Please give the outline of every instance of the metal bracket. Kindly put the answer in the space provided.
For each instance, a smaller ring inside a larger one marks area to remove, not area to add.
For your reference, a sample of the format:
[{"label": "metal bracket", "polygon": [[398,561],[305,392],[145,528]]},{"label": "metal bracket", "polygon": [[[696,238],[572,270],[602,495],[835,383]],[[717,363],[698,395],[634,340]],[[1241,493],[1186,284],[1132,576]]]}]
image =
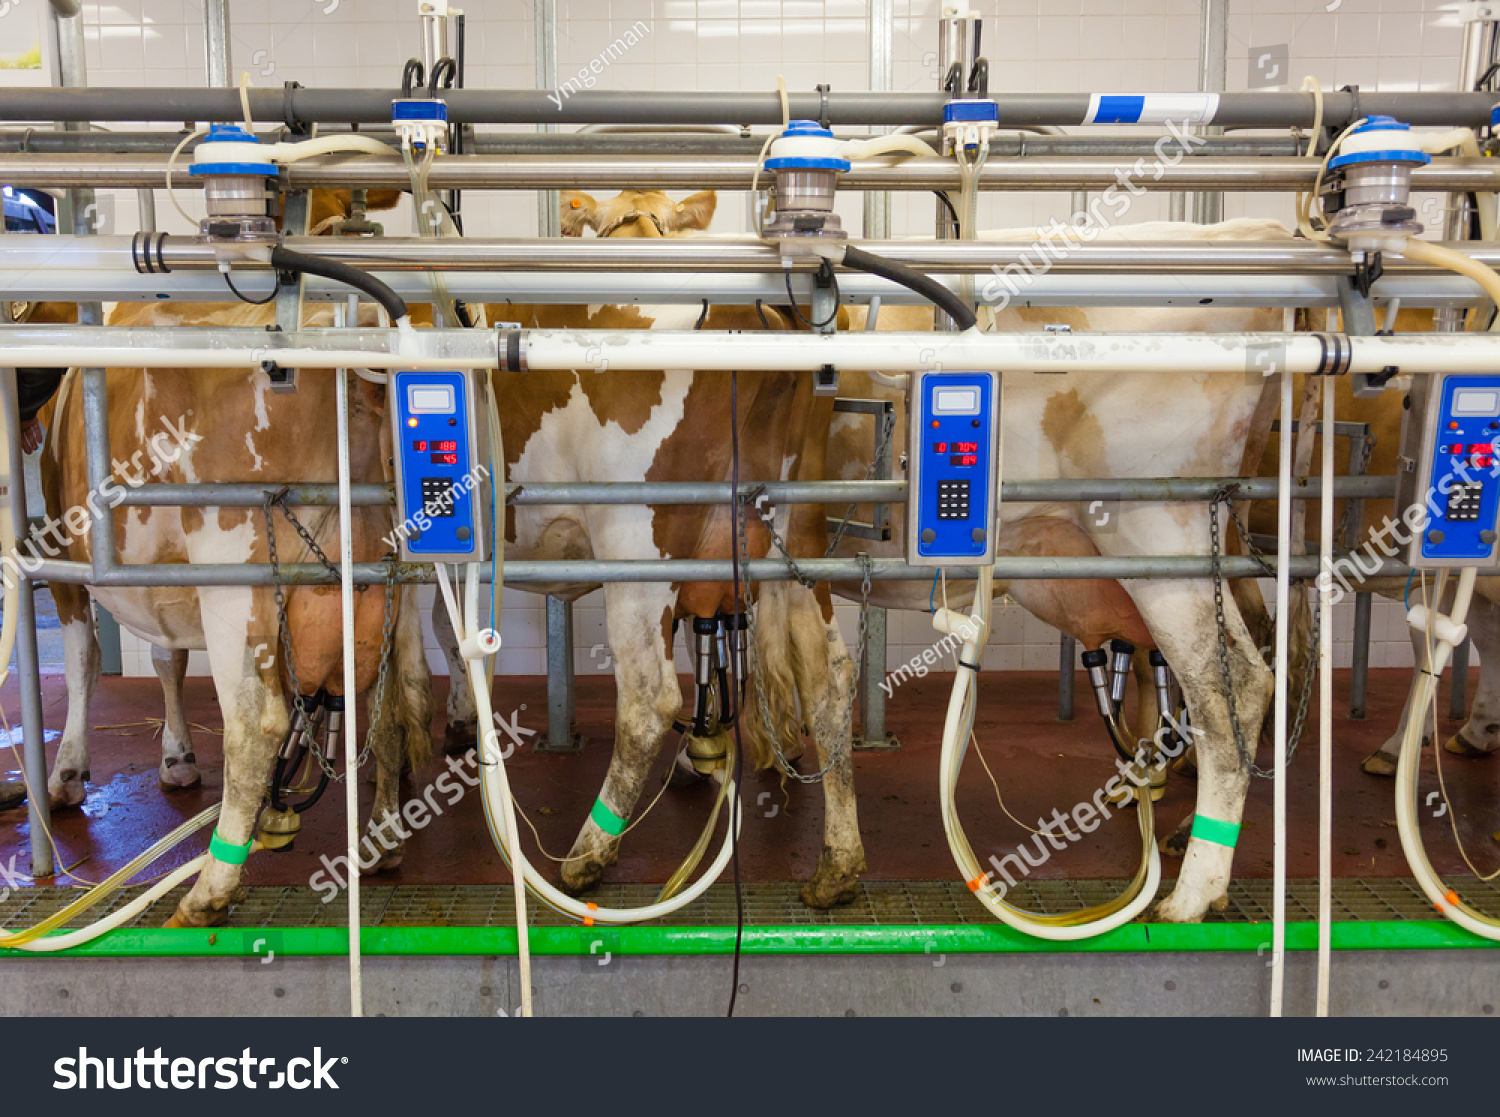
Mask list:
[{"label": "metal bracket", "polygon": [[[895,402],[891,400],[840,397],[835,399],[833,409],[837,412],[871,415],[874,419],[873,440],[874,448],[872,456],[875,463],[873,478],[877,480],[889,480],[892,475],[892,448],[896,442],[894,438],[882,447],[880,435],[883,423],[894,414]],[[844,536],[888,541],[893,537],[889,503],[872,504],[872,522],[852,520],[844,530]],[[843,521],[829,516],[827,523],[829,532],[837,532]]]}]

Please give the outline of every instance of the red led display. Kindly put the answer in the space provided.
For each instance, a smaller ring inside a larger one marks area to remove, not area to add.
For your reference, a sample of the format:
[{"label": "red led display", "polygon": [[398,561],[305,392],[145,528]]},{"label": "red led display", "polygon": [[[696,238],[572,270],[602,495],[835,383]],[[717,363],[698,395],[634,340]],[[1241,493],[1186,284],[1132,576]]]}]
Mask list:
[{"label": "red led display", "polygon": [[458,465],[458,455],[455,453],[432,453],[430,459],[432,464]]},{"label": "red led display", "polygon": [[976,454],[954,454],[950,456],[950,463],[955,466],[970,466],[977,465],[978,458]]},{"label": "red led display", "polygon": [[951,446],[955,452],[972,454],[977,452],[979,447],[977,442],[956,442]]},{"label": "red led display", "polygon": [[441,440],[433,442],[433,450],[441,452],[456,452],[458,444],[456,440]]},{"label": "red led display", "polygon": [[948,453],[948,444],[945,442],[935,442],[933,446],[934,452],[939,454]]},{"label": "red led display", "polygon": [[414,452],[428,452],[428,440],[416,440],[412,443]]}]

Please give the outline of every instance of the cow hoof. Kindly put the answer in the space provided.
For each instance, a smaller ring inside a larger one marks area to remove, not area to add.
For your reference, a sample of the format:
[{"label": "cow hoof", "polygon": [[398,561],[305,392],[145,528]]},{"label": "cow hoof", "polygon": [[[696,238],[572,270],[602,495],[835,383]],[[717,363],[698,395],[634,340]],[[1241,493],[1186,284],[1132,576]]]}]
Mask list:
[{"label": "cow hoof", "polygon": [[159,782],[161,787],[166,790],[187,789],[201,786],[201,775],[196,766],[194,754],[189,752],[179,756],[164,757],[159,768]]},{"label": "cow hoof", "polygon": [[605,866],[598,861],[587,857],[564,862],[559,873],[559,885],[564,892],[574,896],[579,895],[596,887],[602,879]]},{"label": "cow hoof", "polygon": [[1181,857],[1185,855],[1190,837],[1192,822],[1194,815],[1190,814],[1170,833],[1158,840],[1158,851],[1166,856]]},{"label": "cow hoof", "polygon": [[827,909],[852,902],[858,894],[858,882],[866,867],[862,851],[858,851],[855,855],[837,854],[825,847],[814,877],[800,891],[801,900],[806,906],[817,909]]},{"label": "cow hoof", "polygon": [[1210,909],[1215,912],[1223,912],[1228,910],[1229,906],[1229,898],[1227,893],[1212,900],[1209,905]]},{"label": "cow hoof", "polygon": [[49,781],[48,787],[50,803],[53,809],[62,809],[80,806],[86,797],[85,775],[74,770],[67,770],[56,774]]},{"label": "cow hoof", "polygon": [[1474,759],[1492,756],[1494,754],[1473,745],[1464,739],[1461,731],[1445,741],[1444,749],[1449,753]]},{"label": "cow hoof", "polygon": [[1361,764],[1361,770],[1368,774],[1381,777],[1393,776],[1398,768],[1396,762],[1387,757],[1384,753],[1377,751],[1365,759]]},{"label": "cow hoof", "polygon": [[477,741],[475,722],[449,722],[445,728],[443,751],[445,755],[455,757],[462,756],[476,747]]},{"label": "cow hoof", "polygon": [[1152,915],[1152,921],[1172,923],[1201,923],[1205,912],[1180,899],[1178,893],[1175,891],[1158,904]]},{"label": "cow hoof", "polygon": [[394,871],[400,867],[404,859],[404,849],[398,849],[385,854],[369,869],[361,868],[361,876],[364,877]]},{"label": "cow hoof", "polygon": [[202,928],[225,925],[228,920],[228,910],[208,908],[200,910],[190,910],[181,904],[163,926],[167,928]]}]

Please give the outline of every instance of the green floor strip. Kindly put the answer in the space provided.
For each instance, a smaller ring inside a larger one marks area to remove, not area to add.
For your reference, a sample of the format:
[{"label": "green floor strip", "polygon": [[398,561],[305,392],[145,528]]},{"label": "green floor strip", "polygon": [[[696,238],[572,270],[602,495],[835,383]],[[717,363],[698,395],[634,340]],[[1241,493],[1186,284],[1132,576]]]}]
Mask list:
[{"label": "green floor strip", "polygon": [[[985,954],[1203,952],[1270,952],[1271,924],[1204,924],[1132,924],[1081,942],[1059,943],[1036,939],[1002,925],[753,926],[744,929],[743,948],[746,954]],[[258,928],[207,929],[120,929],[71,951],[42,954],[3,949],[3,957],[131,958],[136,957],[266,957],[270,952],[289,957],[343,956],[347,951],[347,931],[342,928]],[[531,950],[535,955],[570,956],[608,951],[627,956],[725,955],[734,951],[734,927],[631,927],[535,927],[530,934]],[[503,956],[516,954],[516,931],[501,927],[372,927],[362,930],[362,951],[369,956]],[[1335,950],[1479,949],[1500,946],[1446,921],[1372,921],[1335,923],[1331,941]],[[1287,949],[1294,951],[1316,950],[1317,924],[1297,921],[1287,925]]]}]

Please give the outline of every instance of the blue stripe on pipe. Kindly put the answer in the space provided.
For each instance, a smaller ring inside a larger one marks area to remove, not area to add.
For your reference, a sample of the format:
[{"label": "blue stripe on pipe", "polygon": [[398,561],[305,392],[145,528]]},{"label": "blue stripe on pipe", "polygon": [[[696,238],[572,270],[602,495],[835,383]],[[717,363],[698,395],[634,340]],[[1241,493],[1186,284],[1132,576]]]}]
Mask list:
[{"label": "blue stripe on pipe", "polygon": [[1099,95],[1085,124],[1103,124],[1114,123],[1131,124],[1139,122],[1145,106],[1145,97],[1141,95]]}]

